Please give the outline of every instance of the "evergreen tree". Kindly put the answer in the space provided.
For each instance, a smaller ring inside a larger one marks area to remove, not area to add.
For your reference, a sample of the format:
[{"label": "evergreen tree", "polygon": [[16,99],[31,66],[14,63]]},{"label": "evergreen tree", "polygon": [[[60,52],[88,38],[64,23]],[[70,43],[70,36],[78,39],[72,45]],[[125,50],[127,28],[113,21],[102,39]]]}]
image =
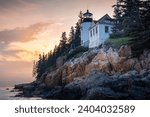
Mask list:
[{"label": "evergreen tree", "polygon": [[113,14],[114,20],[114,25],[113,30],[112,30],[114,35],[117,36],[122,35],[120,34],[124,33],[124,32],[123,28],[124,30],[123,26],[122,21],[123,23],[123,11],[121,7],[122,2],[120,1],[122,0],[117,0],[117,1],[116,5],[113,5],[114,9],[114,16]]},{"label": "evergreen tree", "polygon": [[75,28],[75,37],[74,42],[75,48],[81,45],[81,33],[80,29],[81,25],[79,22],[77,22]]},{"label": "evergreen tree", "polygon": [[66,32],[63,32],[61,38],[59,46],[60,48],[60,52],[63,53],[66,51],[67,51],[67,41]]},{"label": "evergreen tree", "polygon": [[52,61],[53,57],[53,54],[51,50],[49,53],[48,51],[48,55],[46,56],[48,56],[47,61],[47,67],[53,66],[53,61],[52,63],[53,59]]},{"label": "evergreen tree", "polygon": [[83,20],[83,15],[82,11],[80,11],[78,16],[79,18],[78,23],[81,24]]},{"label": "evergreen tree", "polygon": [[149,48],[150,46],[149,38],[150,38],[149,34],[150,34],[149,30],[150,24],[149,25],[150,17],[149,19],[150,15],[149,13],[150,9],[150,1],[148,0],[117,0],[117,1],[116,5],[112,6],[114,7],[114,11],[115,15],[114,16],[115,20],[115,24],[114,31],[115,32],[123,31],[126,36],[129,36],[133,38],[130,41],[130,43],[134,56],[137,56],[142,53],[144,49]]},{"label": "evergreen tree", "polygon": [[33,67],[32,76],[35,77],[37,76],[37,62],[35,61],[33,61]]},{"label": "evergreen tree", "polygon": [[55,45],[54,50],[53,48],[53,52],[51,51],[46,54],[43,53],[43,55],[39,54],[39,60],[36,62],[34,62],[33,69],[33,75],[38,79],[40,79],[44,72],[49,69],[51,68],[55,68],[56,66],[56,59],[61,56],[63,55],[67,55],[65,54],[68,53],[71,49],[75,49],[76,47],[80,46],[81,37],[80,34],[81,36],[80,30],[80,26],[82,22],[83,18],[82,16],[83,16],[82,12],[80,11],[78,23],[77,21],[76,25],[74,30],[74,27],[71,27],[70,33],[69,35],[69,39],[67,38],[66,33],[67,32],[63,32],[61,36],[61,39],[59,45]]},{"label": "evergreen tree", "polygon": [[130,41],[130,46],[131,44],[132,51],[134,55],[135,56],[136,56],[140,55],[143,51],[145,49],[150,49],[150,1],[148,0],[142,0],[144,1],[140,1],[139,7],[140,13],[139,17],[140,17],[139,19],[140,23],[135,27],[133,28],[132,33],[132,37],[133,37]]},{"label": "evergreen tree", "polygon": [[123,26],[126,34],[130,35],[128,36],[132,35],[132,34],[136,29],[140,28],[141,24],[140,19],[140,10],[139,12],[140,7],[140,5],[139,7],[141,1],[139,0],[127,0],[123,3],[126,4],[123,6],[126,6],[124,10],[124,17]]},{"label": "evergreen tree", "polygon": [[83,20],[83,14],[81,10],[78,16],[79,18],[79,19],[77,23],[76,22],[75,30],[74,39],[72,43],[73,43],[73,49],[81,45],[81,24]]},{"label": "evergreen tree", "polygon": [[36,70],[37,74],[36,78],[39,79],[41,75],[42,67],[42,56],[43,55],[39,54],[39,60],[37,62],[37,70],[36,68],[37,72]]},{"label": "evergreen tree", "polygon": [[74,42],[75,36],[75,31],[73,25],[70,30],[69,38],[68,41],[68,45],[70,49],[73,49],[75,46],[73,42]]},{"label": "evergreen tree", "polygon": [[114,13],[115,25],[113,31],[115,33],[123,33],[127,35],[131,35],[129,34],[132,33],[133,29],[140,25],[141,22],[140,17],[139,5],[141,1],[139,0],[117,0],[117,1],[116,5],[112,6],[114,7]]}]

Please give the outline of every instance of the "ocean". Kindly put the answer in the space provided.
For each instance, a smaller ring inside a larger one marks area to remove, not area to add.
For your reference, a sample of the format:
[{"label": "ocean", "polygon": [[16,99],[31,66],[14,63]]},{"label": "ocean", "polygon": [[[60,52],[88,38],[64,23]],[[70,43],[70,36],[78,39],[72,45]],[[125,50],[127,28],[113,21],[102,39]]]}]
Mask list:
[{"label": "ocean", "polygon": [[41,100],[41,98],[39,97],[16,97],[14,96],[20,92],[11,92],[13,89],[13,87],[0,87],[0,100]]}]

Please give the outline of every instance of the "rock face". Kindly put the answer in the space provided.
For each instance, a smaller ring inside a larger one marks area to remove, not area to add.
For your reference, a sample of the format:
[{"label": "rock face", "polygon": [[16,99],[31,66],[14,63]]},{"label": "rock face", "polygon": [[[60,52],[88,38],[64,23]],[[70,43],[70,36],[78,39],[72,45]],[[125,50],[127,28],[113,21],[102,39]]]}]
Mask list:
[{"label": "rock face", "polygon": [[62,71],[61,70],[63,69],[57,69],[57,70],[52,72],[48,74],[44,80],[44,84],[45,83],[47,87],[52,87],[62,85]]},{"label": "rock face", "polygon": [[128,58],[131,57],[132,53],[131,51],[131,47],[130,47],[126,45],[125,46],[121,46],[121,47],[118,52],[118,53],[120,57],[124,57]]},{"label": "rock face", "polygon": [[66,57],[64,56],[57,58],[56,63],[56,68],[57,68],[61,67],[64,63],[66,59]]},{"label": "rock face", "polygon": [[80,57],[71,59],[64,63],[63,58],[57,59],[57,65],[56,69],[50,72],[45,71],[47,72],[42,75],[42,81],[38,83],[36,82],[29,85],[17,85],[16,88],[23,89],[24,96],[30,94],[40,96],[44,98],[51,99],[150,99],[150,51],[146,50],[144,52],[139,58],[132,58],[131,48],[128,46],[123,46],[118,50],[114,49],[111,47],[107,49],[105,48],[97,49],[93,49],[83,53]]},{"label": "rock face", "polygon": [[94,58],[98,51],[98,50],[93,49],[95,50],[91,50],[87,52],[83,53],[83,55],[78,58],[75,58],[68,61],[62,66],[58,69],[55,71],[51,72],[47,75],[45,79],[45,83],[47,86],[51,86],[51,87],[64,85],[69,83],[73,81],[74,79],[74,78],[82,76],[85,74],[85,66],[90,63],[93,58]]},{"label": "rock face", "polygon": [[140,75],[139,75],[137,71],[131,71],[121,75],[115,76],[116,75],[110,76],[96,71],[92,71],[85,79],[76,80],[70,83],[65,86],[58,89],[59,88],[53,88],[53,90],[48,94],[47,98],[50,99],[73,99],[92,100],[96,100],[94,99],[101,100],[105,100],[109,99],[113,100],[124,99],[150,99],[150,85],[149,87],[150,79],[150,71],[148,72],[146,72],[145,77],[143,77]]},{"label": "rock face", "polygon": [[150,60],[149,56],[150,52],[144,53],[140,59],[135,58],[131,58],[131,48],[127,46],[123,46],[118,50],[120,51],[117,51],[112,48],[109,48],[106,52],[102,47],[99,52],[91,62],[91,63],[86,66],[86,71],[84,72],[88,73],[93,70],[95,70],[110,74],[119,73],[125,73],[129,71],[130,70],[134,70],[134,69],[138,71],[139,72],[143,69],[149,69],[150,65]]}]

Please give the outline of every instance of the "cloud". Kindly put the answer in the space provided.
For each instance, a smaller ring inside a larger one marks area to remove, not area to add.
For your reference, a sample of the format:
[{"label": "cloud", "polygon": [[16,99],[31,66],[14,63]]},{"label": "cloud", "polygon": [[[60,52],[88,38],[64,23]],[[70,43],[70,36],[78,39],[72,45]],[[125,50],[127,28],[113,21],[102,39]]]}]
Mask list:
[{"label": "cloud", "polygon": [[52,22],[50,23],[44,23],[40,22],[42,23],[37,23],[32,25],[28,27],[22,28],[17,28],[10,30],[6,30],[0,31],[0,38],[1,42],[8,43],[14,41],[27,42],[35,39],[37,38],[35,38],[37,34],[43,30],[44,30],[44,28],[48,27],[48,26],[53,24]]},{"label": "cloud", "polygon": [[30,8],[34,9],[39,7],[37,6],[40,6],[39,2],[41,1],[38,0],[0,0],[0,9],[2,13],[2,11],[6,11],[6,12],[10,10],[14,10],[12,11],[19,10],[23,11],[30,10],[32,9]]},{"label": "cloud", "polygon": [[21,27],[26,26],[30,24],[32,24],[36,22],[45,21],[48,19],[43,16],[44,5],[46,4],[46,3],[40,0],[0,0],[0,30],[8,29],[12,29],[16,27]]},{"label": "cloud", "polygon": [[6,30],[0,31],[0,49],[1,47],[0,54],[0,61],[32,61],[37,58],[39,53],[45,52],[46,53],[52,49],[53,49],[54,45],[56,45],[59,41],[60,34],[58,33],[61,31],[63,31],[63,23],[62,23],[51,21],[50,20],[46,22],[42,22],[31,25],[27,27],[21,27],[9,30]]}]

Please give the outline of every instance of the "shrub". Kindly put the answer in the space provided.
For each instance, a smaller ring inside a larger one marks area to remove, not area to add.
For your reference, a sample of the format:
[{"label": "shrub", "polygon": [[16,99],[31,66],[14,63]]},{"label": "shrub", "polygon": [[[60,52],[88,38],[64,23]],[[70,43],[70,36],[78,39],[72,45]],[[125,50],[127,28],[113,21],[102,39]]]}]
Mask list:
[{"label": "shrub", "polygon": [[76,48],[75,49],[70,51],[67,55],[67,60],[72,58],[76,56],[81,53],[88,51],[88,49],[89,48],[80,46]]}]

